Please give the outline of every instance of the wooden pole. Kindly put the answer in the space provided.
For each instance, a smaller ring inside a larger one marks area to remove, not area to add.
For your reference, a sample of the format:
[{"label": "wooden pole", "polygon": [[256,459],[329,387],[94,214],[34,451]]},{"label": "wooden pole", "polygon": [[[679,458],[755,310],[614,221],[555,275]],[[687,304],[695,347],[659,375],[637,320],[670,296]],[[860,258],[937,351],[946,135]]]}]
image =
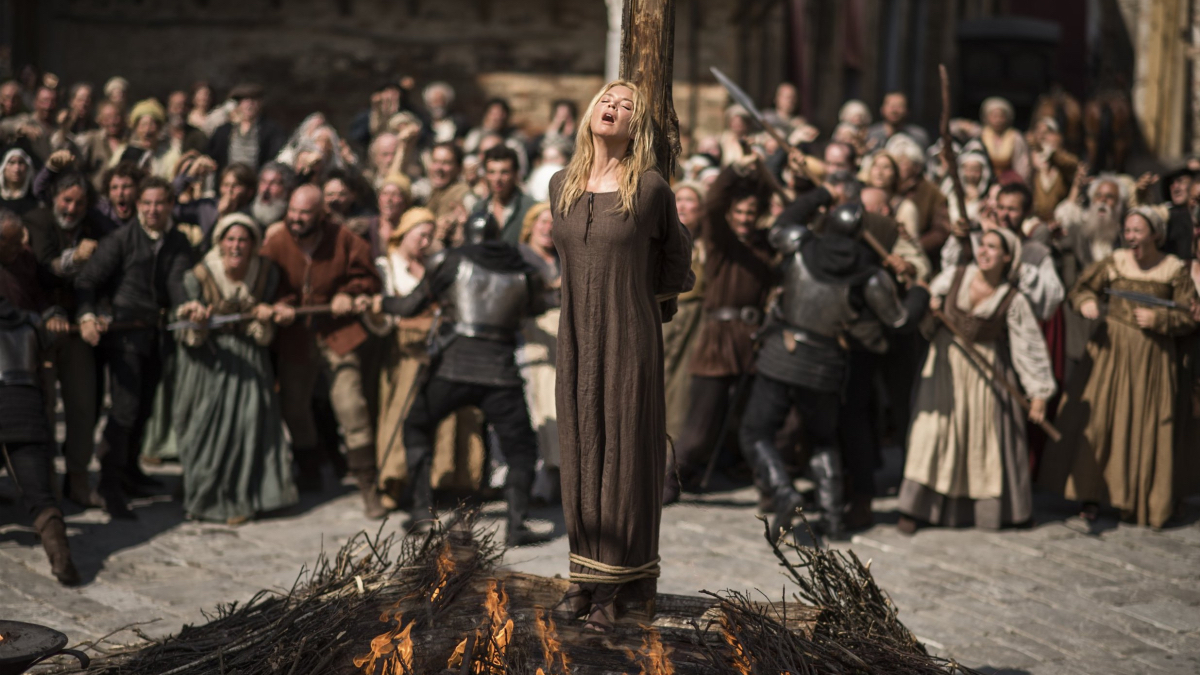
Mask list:
[{"label": "wooden pole", "polygon": [[673,176],[675,160],[680,151],[678,119],[673,106],[673,59],[675,0],[624,0],[621,41],[620,78],[633,82],[642,90],[648,99],[657,139],[656,150],[658,171],[668,180]]}]

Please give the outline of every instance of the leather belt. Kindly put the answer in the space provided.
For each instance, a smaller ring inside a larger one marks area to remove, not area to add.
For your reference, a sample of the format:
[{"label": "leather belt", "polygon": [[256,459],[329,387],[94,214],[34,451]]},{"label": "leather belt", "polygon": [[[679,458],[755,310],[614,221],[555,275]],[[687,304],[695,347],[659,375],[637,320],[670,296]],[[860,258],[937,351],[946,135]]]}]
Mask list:
[{"label": "leather belt", "polygon": [[455,322],[453,326],[453,332],[463,336],[484,339],[506,343],[516,343],[516,330],[499,326],[462,322]]},{"label": "leather belt", "polygon": [[763,314],[762,310],[754,306],[746,306],[742,307],[722,307],[708,310],[708,319],[712,321],[724,322],[733,321],[740,321],[746,324],[756,326],[761,325]]},{"label": "leather belt", "polygon": [[844,350],[845,347],[838,338],[831,337],[814,333],[806,330],[788,327],[784,329],[783,336],[785,349],[790,353],[794,353],[797,342],[820,348],[831,348]]}]

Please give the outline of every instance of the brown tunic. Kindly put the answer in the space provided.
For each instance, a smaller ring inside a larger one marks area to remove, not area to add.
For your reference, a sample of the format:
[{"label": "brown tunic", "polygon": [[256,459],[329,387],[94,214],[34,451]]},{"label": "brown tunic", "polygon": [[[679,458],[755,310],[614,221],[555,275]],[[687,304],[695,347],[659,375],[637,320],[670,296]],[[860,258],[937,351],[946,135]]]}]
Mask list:
[{"label": "brown tunic", "polygon": [[[654,296],[688,291],[691,243],[686,229],[678,222],[674,196],[668,184],[656,173],[648,172],[642,176],[634,217],[619,213],[619,193],[585,194],[567,214],[554,213],[554,241],[562,262],[562,304],[558,336],[556,399],[561,455],[561,475],[564,514],[571,553],[608,565],[638,568],[657,559],[666,448],[664,381],[660,307]],[[621,592],[638,601],[654,597],[657,579],[648,578],[626,584]],[[550,204],[557,203],[564,173],[551,179]],[[571,573],[596,574],[594,570],[572,563]]]},{"label": "brown tunic", "polygon": [[766,240],[765,231],[754,231],[744,242],[736,236],[726,219],[730,204],[729,187],[737,176],[731,169],[725,169],[711,188],[701,232],[706,256],[704,270],[706,285],[703,306],[705,313],[690,364],[690,374],[705,377],[736,376],[751,368],[753,363],[753,334],[759,326],[739,320],[712,320],[707,313],[719,308],[765,307],[773,277],[771,263],[773,252]]}]

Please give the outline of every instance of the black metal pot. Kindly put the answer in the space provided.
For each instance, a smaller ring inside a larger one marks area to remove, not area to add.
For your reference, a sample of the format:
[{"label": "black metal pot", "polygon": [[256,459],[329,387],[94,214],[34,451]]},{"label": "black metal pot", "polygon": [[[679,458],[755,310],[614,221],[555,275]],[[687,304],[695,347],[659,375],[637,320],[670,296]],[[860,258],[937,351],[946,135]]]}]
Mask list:
[{"label": "black metal pot", "polygon": [[4,620],[0,620],[0,670],[0,675],[19,675],[43,660],[61,654],[67,654],[79,659],[81,668],[87,668],[90,662],[89,658],[81,652],[64,648],[67,643],[67,637],[61,632],[36,624]]}]

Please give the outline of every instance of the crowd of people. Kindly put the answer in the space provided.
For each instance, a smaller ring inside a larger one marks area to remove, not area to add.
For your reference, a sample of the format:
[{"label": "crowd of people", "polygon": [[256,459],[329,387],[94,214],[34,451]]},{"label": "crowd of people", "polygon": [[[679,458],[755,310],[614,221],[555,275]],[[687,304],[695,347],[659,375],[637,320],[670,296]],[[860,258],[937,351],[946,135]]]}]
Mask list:
[{"label": "crowd of people", "polygon": [[[308,116],[290,135],[263,110],[263,87],[242,83],[220,98],[208,83],[135,102],[123,78],[62,88],[48,73],[32,86],[0,83],[0,386],[0,443],[60,582],[77,583],[50,466],[57,450],[50,421],[60,401],[65,424],[63,498],[121,519],[136,517],[128,498],[163,489],[142,465],[177,460],[183,469],[182,508],[189,518],[235,524],[294,505],[302,492],[321,491],[326,465],[357,483],[368,518],[407,508],[412,530],[432,526],[440,493],[459,498],[504,490],[511,545],[540,540],[525,524],[530,499],[557,504],[562,488],[613,471],[632,487],[646,471],[666,478],[646,493],[664,504],[703,488],[713,465],[731,473],[748,464],[776,534],[789,531],[801,506],[831,540],[870,525],[883,444],[906,448],[900,526],[1027,526],[1035,483],[1081,503],[1074,527],[1097,533],[1112,509],[1128,522],[1163,528],[1200,483],[1200,342],[1192,333],[1200,317],[1200,161],[1161,176],[1094,172],[1072,152],[1053,118],[1036,119],[1021,133],[1007,100],[985,100],[978,121],[954,120],[951,138],[956,162],[907,116],[904,94],[885,95],[877,124],[865,103],[849,100],[830,134],[798,116],[796,89],[783,83],[766,118],[793,147],[783,147],[740,107],[730,107],[722,134],[694,139],[665,200],[583,188],[569,168],[601,103],[600,95],[581,118],[576,101],[553,101],[549,126],[536,136],[514,126],[505,100],[490,100],[475,127],[458,111],[447,83],[385,82],[343,135],[319,112]],[[641,280],[642,248],[602,265],[582,251],[588,237],[628,248],[644,211],[649,221],[678,221],[691,235],[691,285],[662,301],[661,365],[638,345],[659,339],[637,308],[589,314],[561,305],[565,283],[610,297],[651,292],[662,280]],[[560,477],[560,442],[584,447],[610,432],[648,456],[624,466],[574,466]],[[591,429],[581,408],[627,392],[664,390],[665,409],[651,403]],[[624,349],[584,355],[575,349],[599,334]],[[563,506],[582,522],[599,515],[574,502]],[[795,490],[800,474],[813,479],[812,495]],[[630,217],[611,226],[600,214],[623,211]],[[93,455],[101,466],[97,485],[89,477]],[[661,413],[669,442],[658,443]]]}]

